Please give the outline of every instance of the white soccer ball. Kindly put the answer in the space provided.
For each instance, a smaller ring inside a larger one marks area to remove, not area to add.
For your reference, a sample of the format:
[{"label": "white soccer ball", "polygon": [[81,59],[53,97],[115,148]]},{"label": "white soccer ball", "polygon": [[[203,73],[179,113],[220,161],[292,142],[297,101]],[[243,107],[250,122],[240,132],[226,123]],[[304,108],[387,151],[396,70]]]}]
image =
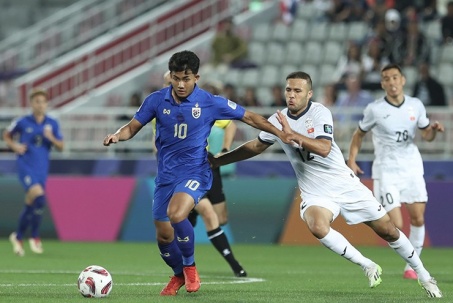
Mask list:
[{"label": "white soccer ball", "polygon": [[95,265],[91,265],[86,268],[80,273],[77,284],[79,290],[83,297],[92,297],[99,298],[108,296],[112,289],[113,284],[112,277],[108,271],[104,268],[100,266]]}]

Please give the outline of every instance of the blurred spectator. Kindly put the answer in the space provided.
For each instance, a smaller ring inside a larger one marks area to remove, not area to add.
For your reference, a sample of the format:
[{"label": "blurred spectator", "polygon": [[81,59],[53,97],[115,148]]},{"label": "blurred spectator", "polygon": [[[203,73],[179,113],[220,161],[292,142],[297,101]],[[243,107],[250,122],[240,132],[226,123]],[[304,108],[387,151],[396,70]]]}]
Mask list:
[{"label": "blurred spectator", "polygon": [[425,106],[446,106],[447,102],[445,94],[444,89],[440,83],[430,75],[429,64],[425,63],[419,64],[419,80],[415,84],[413,92],[413,96],[418,98],[422,101]]},{"label": "blurred spectator", "polygon": [[365,1],[361,0],[350,0],[350,13],[348,17],[345,21],[350,22],[366,22],[368,23],[371,16],[367,13],[369,8],[367,3]]},{"label": "blurred spectator", "polygon": [[346,22],[348,19],[351,13],[351,7],[349,1],[345,0],[332,0],[332,5],[328,11],[326,16],[329,22]]},{"label": "blurred spectator", "polygon": [[438,20],[439,16],[439,11],[438,13],[437,4],[438,6],[437,0],[425,0],[424,3],[425,3],[422,11],[420,12],[419,13],[420,17],[419,19],[424,22],[426,22]]},{"label": "blurred spectator", "polygon": [[398,64],[402,66],[415,66],[421,63],[425,62],[429,62],[430,54],[430,48],[426,38],[423,34],[419,29],[418,21],[414,20],[409,20],[406,26],[405,32],[401,39],[397,39],[393,44],[393,49],[391,54],[392,62]]},{"label": "blurred spectator", "polygon": [[[373,96],[367,91],[361,89],[361,82],[359,76],[352,74],[347,76],[345,83],[346,87],[346,92],[340,94],[338,99],[335,104],[335,107],[341,108],[352,107],[359,107],[363,108],[374,100]],[[353,120],[358,121],[362,116],[361,114],[350,117]],[[335,117],[340,121],[344,121],[347,116],[339,115]]]},{"label": "blurred spectator", "polygon": [[256,95],[256,91],[254,87],[246,87],[245,90],[244,94],[242,98],[240,98],[241,102],[241,106],[242,105],[246,107],[257,107],[261,106],[261,105],[258,100]]},{"label": "blurred spectator", "polygon": [[441,20],[441,26],[443,41],[445,43],[453,43],[453,1],[449,1],[447,5],[447,13]]},{"label": "blurred spectator", "polygon": [[392,48],[392,42],[393,38],[390,32],[387,31],[386,24],[384,19],[379,19],[381,20],[377,20],[374,26],[372,31],[368,36],[366,39],[368,41],[368,45],[371,41],[375,41],[378,45],[379,51],[382,57],[389,58]]},{"label": "blurred spectator", "polygon": [[223,96],[224,96],[228,99],[236,102],[238,99],[236,88],[233,84],[227,83],[226,83],[223,88]]},{"label": "blurred spectator", "polygon": [[361,52],[361,48],[359,44],[354,42],[350,42],[347,51],[346,55],[341,56],[339,60],[333,77],[334,81],[337,81],[339,86],[342,87],[346,76],[351,74],[355,75],[360,78],[362,77],[363,69],[362,57]]},{"label": "blurred spectator", "polygon": [[298,0],[280,0],[280,17],[283,23],[284,23],[288,25],[292,24],[297,13],[298,4]]},{"label": "blurred spectator", "polygon": [[[223,90],[223,86],[221,82],[220,81],[210,80],[207,82],[205,82],[202,86],[201,84],[201,88],[209,92],[214,95],[222,95]],[[235,100],[234,100],[232,101],[237,101]]]},{"label": "blurred spectator", "polygon": [[[128,107],[136,109],[140,107],[142,102],[142,97],[141,93],[135,92],[130,97],[128,103]],[[129,115],[125,114],[118,117],[118,120],[123,121],[129,121],[131,120],[133,115]]]},{"label": "blurred spectator", "polygon": [[284,96],[283,89],[280,85],[275,85],[271,88],[272,100],[272,101],[270,105],[272,107],[286,107],[286,100]]},{"label": "blurred spectator", "polygon": [[323,93],[322,97],[316,101],[320,103],[327,107],[331,107],[334,106],[338,97],[338,92],[334,83],[330,84],[328,84],[324,86]]},{"label": "blurred spectator", "polygon": [[371,27],[375,27],[378,22],[381,21],[385,20],[385,14],[388,9],[393,8],[394,4],[393,0],[387,1],[376,1],[366,0],[369,9],[366,13],[370,16],[366,19],[370,19],[370,25]]},{"label": "blurred spectator", "polygon": [[221,74],[225,74],[229,67],[241,68],[246,67],[250,67],[251,63],[247,61],[247,42],[235,33],[232,18],[227,18],[219,23],[218,25],[216,34],[211,45],[211,62],[204,65],[201,73],[207,75],[214,72]]},{"label": "blurred spectator", "polygon": [[388,58],[382,55],[379,40],[373,39],[368,43],[368,47],[367,51],[362,60],[363,66],[362,88],[370,90],[381,90],[381,72],[382,68],[390,62]]}]

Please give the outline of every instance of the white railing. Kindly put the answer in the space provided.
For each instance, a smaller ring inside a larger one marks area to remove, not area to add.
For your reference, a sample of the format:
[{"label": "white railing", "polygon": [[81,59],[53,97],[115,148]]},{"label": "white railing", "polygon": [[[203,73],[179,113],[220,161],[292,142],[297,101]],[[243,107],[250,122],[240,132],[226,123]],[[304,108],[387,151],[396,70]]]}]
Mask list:
[{"label": "white railing", "polygon": [[[102,142],[106,134],[113,132],[128,121],[135,114],[136,108],[80,108],[67,113],[51,112],[51,114],[59,119],[65,140],[65,150],[62,154],[54,153],[56,157],[85,157],[103,155],[107,156],[117,154],[122,154],[126,149],[129,155],[136,155],[150,152],[152,147],[151,143],[153,139],[152,130],[150,125],[145,126],[132,140],[115,145],[111,148],[103,147]],[[422,141],[420,137],[417,138],[418,145],[425,159],[438,160],[453,159],[453,108],[433,108],[427,109],[431,119],[441,121],[446,126],[446,132],[438,135],[435,141],[431,142]],[[362,113],[361,109],[341,109],[341,114],[344,118],[341,123],[335,123],[335,140],[342,150],[346,157],[351,137],[358,123],[350,118]],[[233,145],[237,146],[256,137],[259,131],[241,122],[237,122],[238,130]],[[26,114],[26,110],[17,109],[13,111],[0,113],[0,130],[5,129],[13,118]],[[371,139],[371,135],[367,135],[363,143],[359,159],[368,160],[373,159],[373,149]],[[250,108],[249,109],[265,116],[269,116],[274,113],[276,108]],[[6,152],[7,148],[4,141],[0,141],[0,150]],[[334,117],[340,113],[333,108],[332,112]],[[279,149],[278,143],[271,149],[275,151]]]},{"label": "white railing", "polygon": [[103,44],[75,56],[66,62],[34,77],[28,75],[17,80],[21,105],[26,105],[27,95],[30,89],[35,86],[45,87],[49,91],[52,107],[57,107],[66,104],[74,99],[87,93],[96,88],[153,59],[158,55],[183,43],[213,28],[220,20],[246,9],[249,1],[221,0],[194,0],[186,2],[178,1],[178,6],[172,8],[172,10],[151,18],[146,15],[142,16],[143,21],[134,28],[116,35],[110,35]]},{"label": "white railing", "polygon": [[15,69],[28,71],[40,66],[85,43],[129,20],[144,13],[160,4],[166,0],[154,0],[150,1],[140,0],[86,0],[79,1],[39,22],[31,27],[20,31],[0,42],[0,66],[7,66]]}]

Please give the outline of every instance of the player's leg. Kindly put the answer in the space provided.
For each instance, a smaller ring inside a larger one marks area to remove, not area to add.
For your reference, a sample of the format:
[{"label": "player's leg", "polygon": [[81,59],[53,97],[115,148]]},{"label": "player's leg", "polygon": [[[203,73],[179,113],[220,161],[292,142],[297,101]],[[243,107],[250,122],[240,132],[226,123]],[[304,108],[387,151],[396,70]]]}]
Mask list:
[{"label": "player's leg", "polygon": [[210,171],[204,176],[195,176],[189,179],[186,179],[175,185],[173,194],[168,204],[167,215],[171,224],[175,231],[176,241],[181,252],[184,266],[183,269],[185,280],[185,287],[188,292],[195,292],[201,287],[200,279],[195,265],[194,248],[195,239],[193,227],[187,218],[190,212],[198,201],[203,197],[211,186],[211,173]]},{"label": "player's leg", "polygon": [[425,268],[419,256],[415,251],[414,247],[404,233],[397,229],[391,221],[389,216],[386,214],[379,219],[365,223],[368,225],[383,239],[387,241],[390,247],[396,251],[417,273],[420,283],[430,297],[442,297],[442,293],[437,286],[437,282],[432,278],[430,274]]},{"label": "player's leg", "polygon": [[[426,202],[416,202],[411,204],[405,204],[407,209],[410,216],[410,228],[409,239],[413,246],[417,254],[420,256],[422,251],[425,238],[425,232],[424,215],[426,206]],[[406,265],[404,272],[404,278],[411,279],[417,279],[417,275],[408,263]]]},{"label": "player's leg", "polygon": [[340,256],[356,264],[361,266],[365,273],[370,272],[371,278],[369,276],[370,287],[375,287],[381,283],[380,274],[381,270],[379,266],[369,259],[363,256],[342,234],[331,228],[330,223],[338,216],[340,209],[336,204],[329,201],[320,201],[316,202],[325,206],[317,205],[314,203],[302,201],[301,206],[301,216],[307,225],[312,234],[326,247]]},{"label": "player's leg", "polygon": [[222,226],[227,224],[228,222],[228,215],[227,204],[225,200],[224,201],[214,204],[213,205],[214,210],[217,215],[219,222],[220,225]]},{"label": "player's leg", "polygon": [[[425,222],[424,217],[426,206],[426,202],[428,198],[425,181],[422,174],[417,176],[412,176],[406,179],[402,185],[404,188],[401,193],[401,201],[403,201],[410,216],[410,226],[409,239],[415,249],[416,252],[420,257],[425,239]],[[418,279],[416,274],[409,264],[406,264],[404,271],[403,277],[409,279]]]},{"label": "player's leg", "polygon": [[34,213],[34,198],[39,196],[43,196],[44,192],[36,176],[28,171],[19,171],[19,179],[23,186],[25,190],[25,200],[24,207],[19,217],[17,230],[10,235],[9,239],[13,246],[14,253],[20,256],[24,256],[25,252],[23,248],[23,238],[26,231],[31,224],[33,219]]},{"label": "player's leg", "polygon": [[208,237],[213,245],[216,249],[228,263],[236,276],[240,277],[244,277],[247,275],[245,271],[239,263],[235,258],[226,235],[220,226],[219,221],[211,203],[209,199],[205,198],[202,198],[195,208],[195,209],[200,215],[203,219],[206,229]]},{"label": "player's leg", "polygon": [[210,201],[213,206],[218,218],[220,226],[226,225],[228,221],[228,215],[226,203],[226,198],[223,189],[223,185],[220,167],[213,170],[213,181],[212,186],[209,192],[209,197]]},{"label": "player's leg", "polygon": [[175,240],[174,234],[174,230],[171,225],[169,221],[161,221],[155,220],[154,222],[156,229],[156,236],[158,247],[159,247],[160,255],[166,264],[172,268],[174,275],[170,279],[169,283],[163,289],[160,294],[164,296],[172,296],[176,295],[179,290],[185,283],[183,271],[183,267],[182,256],[181,252]]},{"label": "player's leg", "polygon": [[154,222],[156,229],[156,238],[161,257],[168,266],[172,268],[174,274],[167,285],[163,289],[160,294],[166,296],[174,296],[185,283],[183,271],[183,264],[182,255],[177,243],[174,230],[170,223],[169,219],[167,215],[168,202],[170,199],[173,192],[173,186],[164,186],[157,184],[154,192],[153,213]]},{"label": "player's leg", "polygon": [[39,233],[42,219],[43,210],[46,203],[44,188],[41,184],[37,184],[32,186],[27,193],[26,198],[27,201],[32,201],[33,213],[31,219],[31,238],[29,239],[30,249],[35,253],[39,254],[43,253],[43,249],[42,244]]}]

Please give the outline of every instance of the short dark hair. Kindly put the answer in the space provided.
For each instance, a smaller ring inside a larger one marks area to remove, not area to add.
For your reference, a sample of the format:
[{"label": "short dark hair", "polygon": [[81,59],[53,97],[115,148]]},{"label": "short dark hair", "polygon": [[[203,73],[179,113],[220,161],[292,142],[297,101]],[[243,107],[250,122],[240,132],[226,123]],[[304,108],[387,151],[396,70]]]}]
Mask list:
[{"label": "short dark hair", "polygon": [[42,88],[36,87],[31,90],[29,94],[29,99],[30,101],[36,96],[40,96],[38,95],[44,96],[47,100],[48,98],[48,94],[46,90]]},{"label": "short dark hair", "polygon": [[200,64],[200,60],[196,54],[190,51],[185,50],[177,53],[173,54],[169,61],[168,66],[168,70],[171,72],[177,72],[186,71],[190,70],[193,74],[197,74],[199,69]]},{"label": "short dark hair", "polygon": [[402,76],[403,74],[401,67],[397,64],[393,63],[390,63],[386,65],[382,68],[381,73],[388,70],[393,69],[397,69]]},{"label": "short dark hair", "polygon": [[304,72],[300,71],[296,71],[289,74],[286,78],[286,80],[291,79],[302,79],[307,80],[308,83],[311,91],[312,88],[312,81],[310,75]]}]

